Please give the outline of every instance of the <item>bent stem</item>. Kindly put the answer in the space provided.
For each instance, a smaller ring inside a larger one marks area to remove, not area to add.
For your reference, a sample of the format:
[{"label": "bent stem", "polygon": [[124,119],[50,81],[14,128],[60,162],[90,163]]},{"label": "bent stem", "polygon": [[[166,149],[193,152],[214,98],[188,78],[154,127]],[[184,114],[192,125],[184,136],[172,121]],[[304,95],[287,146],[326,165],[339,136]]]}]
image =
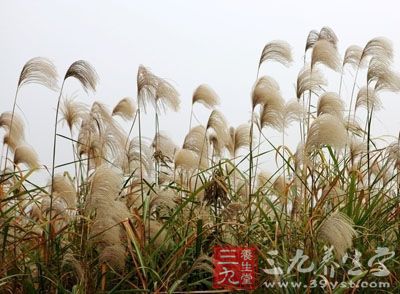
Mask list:
[{"label": "bent stem", "polygon": [[[52,162],[51,177],[50,198],[49,218],[49,222],[48,226],[49,228],[48,251],[50,255],[50,250],[52,245],[53,234],[52,225],[52,214],[53,198],[54,186],[55,164],[56,159],[57,137],[57,133],[58,121],[59,111],[62,94],[63,89],[65,81],[65,79],[64,78],[57,101],[56,112],[54,129],[53,140],[53,145]],[[49,257],[49,262],[50,260],[50,256]]]}]

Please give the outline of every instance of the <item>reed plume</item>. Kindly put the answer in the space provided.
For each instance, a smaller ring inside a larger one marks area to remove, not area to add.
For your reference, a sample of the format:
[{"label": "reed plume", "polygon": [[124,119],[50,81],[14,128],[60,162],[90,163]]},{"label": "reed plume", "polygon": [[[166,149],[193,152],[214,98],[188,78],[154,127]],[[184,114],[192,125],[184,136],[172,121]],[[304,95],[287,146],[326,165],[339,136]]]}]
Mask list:
[{"label": "reed plume", "polygon": [[95,70],[87,61],[83,60],[78,60],[71,64],[66,73],[64,79],[64,81],[69,78],[71,77],[76,79],[80,82],[82,86],[85,91],[96,91],[96,89],[98,81],[98,76]]},{"label": "reed plume", "polygon": [[330,114],[339,118],[339,119],[343,119],[344,109],[344,105],[345,105],[343,100],[341,100],[338,94],[334,92],[326,92],[322,95],[321,95],[318,101],[317,108],[317,114],[318,116],[322,114]]},{"label": "reed plume", "polygon": [[283,100],[280,93],[280,88],[277,82],[271,77],[267,76],[262,76],[264,77],[259,78],[255,84],[252,90],[252,108],[253,110],[259,105],[263,106],[265,103],[272,104],[275,102]]},{"label": "reed plume", "polygon": [[157,188],[159,189],[153,189],[149,192],[150,202],[151,211],[156,211],[156,210],[160,212],[161,210],[166,209],[166,210],[175,208],[177,206],[178,196],[176,192],[176,191],[167,188],[165,189]]},{"label": "reed plume", "polygon": [[368,68],[367,77],[367,81],[368,85],[375,81],[375,90],[379,91],[383,90],[396,92],[400,91],[400,77],[399,73],[394,72],[390,67],[390,61],[381,58],[373,57],[370,61]]},{"label": "reed plume", "polygon": [[222,158],[225,149],[228,149],[228,146],[229,142],[225,142],[221,140],[215,132],[212,131],[208,133],[208,141],[209,141],[212,148],[212,158],[211,158],[213,161],[214,157]]},{"label": "reed plume", "polygon": [[90,241],[96,246],[99,253],[101,262],[108,263],[113,269],[121,271],[125,267],[125,252],[124,233],[120,225],[122,221],[130,217],[130,213],[126,207],[122,202],[116,200],[122,187],[122,180],[121,173],[107,165],[102,165],[97,168],[90,181],[90,192],[86,200],[85,209],[85,215],[93,217],[89,230]]},{"label": "reed plume", "polygon": [[311,69],[310,65],[306,65],[299,73],[297,78],[296,89],[296,95],[299,100],[303,94],[309,91],[318,95],[322,91],[324,86],[327,86],[327,82],[320,71],[316,68]]},{"label": "reed plume", "polygon": [[268,127],[270,127],[278,131],[283,131],[283,124],[282,115],[284,107],[283,100],[280,101],[282,102],[276,104],[272,106],[266,105],[264,105],[260,114],[260,122],[261,128]]},{"label": "reed plume", "polygon": [[201,153],[204,146],[204,145],[208,143],[205,141],[206,135],[206,129],[202,125],[198,125],[198,126],[193,127],[186,136],[185,135],[184,142],[182,148],[191,150],[199,154]]},{"label": "reed plume", "polygon": [[288,126],[293,122],[297,121],[301,121],[304,117],[305,113],[305,110],[301,103],[298,102],[300,101],[295,100],[291,100],[287,102],[284,105],[282,113],[282,124],[284,128]]},{"label": "reed plume", "polygon": [[68,266],[72,268],[76,274],[78,278],[78,281],[83,281],[84,279],[84,271],[83,266],[80,261],[76,258],[72,252],[72,250],[70,250],[70,251],[65,254],[64,254],[61,266],[64,267]]},{"label": "reed plume", "polygon": [[[63,221],[59,224],[59,228],[67,224],[67,220],[74,216],[77,208],[77,192],[73,184],[70,179],[66,176],[62,175],[55,175],[52,181],[52,185],[51,189],[53,192],[53,198],[52,209],[55,213],[55,217],[56,216],[60,219],[64,218],[65,221]],[[41,209],[43,213],[48,213],[50,209],[50,197],[46,195],[43,199],[41,203]]]},{"label": "reed plume", "polygon": [[354,45],[350,45],[346,50],[345,55],[343,61],[343,65],[341,66],[349,65],[354,68],[362,67],[364,63],[362,62],[362,58],[363,50],[360,46]]},{"label": "reed plume", "polygon": [[363,86],[359,91],[357,95],[355,106],[355,109],[362,108],[369,109],[373,108],[375,110],[380,110],[382,106],[382,105],[378,92],[372,87]]},{"label": "reed plume", "polygon": [[274,61],[280,63],[285,66],[287,67],[291,64],[293,60],[290,46],[287,42],[279,40],[275,40],[266,44],[262,51],[260,59],[258,68],[260,68],[263,63],[267,61]]},{"label": "reed plume", "polygon": [[351,219],[346,215],[339,212],[335,212],[327,217],[323,222],[318,230],[318,236],[323,240],[333,246],[336,254],[337,259],[339,260],[343,257],[347,250],[351,248],[353,243],[353,237],[357,236],[357,234],[353,227],[353,223]]},{"label": "reed plume", "polygon": [[29,60],[23,67],[20,74],[18,84],[18,89],[24,85],[32,83],[40,84],[46,87],[51,90],[56,91],[59,89],[58,84],[58,76],[57,71],[53,63],[49,59],[42,57],[36,57]]},{"label": "reed plume", "polygon": [[311,30],[308,35],[307,38],[306,42],[305,51],[306,52],[310,49],[312,49],[317,41],[318,41],[319,37],[319,32],[315,30]]},{"label": "reed plume", "polygon": [[169,108],[175,112],[179,110],[180,104],[179,94],[177,91],[171,84],[164,80],[160,79],[159,83],[157,87],[155,95],[156,105],[156,112],[157,110],[157,106],[160,106],[164,111]]},{"label": "reed plume", "polygon": [[195,152],[199,157],[201,161],[200,165],[203,166],[207,166],[208,164],[208,148],[207,150],[208,140],[207,135],[205,127],[204,127],[200,125],[197,126],[192,128],[189,132],[185,137],[184,142],[182,147],[183,149],[187,149]]},{"label": "reed plume", "polygon": [[206,128],[206,130],[210,130],[210,129],[214,131],[218,139],[221,143],[224,146],[228,145],[230,140],[229,131],[228,125],[224,116],[221,112],[217,110],[213,110],[209,117]]},{"label": "reed plume", "polygon": [[219,105],[219,98],[217,94],[210,86],[205,84],[202,84],[196,88],[193,94],[192,99],[192,105],[196,103],[199,103],[203,105],[207,108],[212,109]]},{"label": "reed plume", "polygon": [[366,144],[366,143],[360,140],[355,138],[351,138],[349,145],[349,153],[352,163],[354,163],[357,158],[367,151]]},{"label": "reed plume", "polygon": [[158,83],[159,83],[158,77],[155,76],[149,69],[142,65],[140,65],[138,69],[137,76],[137,93],[138,107],[143,108],[146,112],[146,107],[147,103],[154,103],[154,98]]},{"label": "reed plume", "polygon": [[[0,114],[0,126],[5,131],[3,140],[13,151],[14,167],[6,165],[0,176],[0,272],[0,287],[11,293],[25,290],[25,286],[43,292],[54,292],[58,284],[67,291],[96,292],[134,290],[152,292],[206,290],[210,285],[207,274],[212,271],[209,257],[203,255],[216,244],[272,244],[283,258],[278,262],[284,271],[289,270],[293,248],[305,248],[304,255],[310,257],[309,264],[321,264],[316,273],[301,273],[293,278],[298,282],[306,282],[316,274],[335,283],[343,278],[343,274],[326,276],[337,270],[335,261],[328,263],[320,242],[334,247],[336,258],[341,259],[355,242],[371,256],[384,238],[388,248],[397,245],[400,151],[398,139],[386,146],[381,143],[381,137],[370,137],[372,111],[382,108],[379,98],[384,91],[400,91],[400,77],[394,70],[391,46],[379,39],[372,39],[364,49],[354,45],[347,48],[342,64],[339,93],[326,92],[327,82],[321,72],[337,65],[331,54],[337,55],[337,38],[331,29],[324,27],[319,32],[311,30],[305,48],[304,67],[297,76],[296,99],[285,102],[278,84],[271,76],[258,77],[251,90],[251,122],[229,127],[225,118],[217,108],[219,97],[207,84],[199,85],[190,98],[192,106],[198,102],[211,111],[206,125],[190,126],[180,150],[160,128],[157,116],[161,110],[178,110],[179,95],[172,85],[143,66],[139,66],[137,101],[125,97],[112,110],[97,101],[89,108],[60,92],[61,119],[55,121],[64,123],[71,129],[71,139],[55,131],[54,135],[78,144],[77,149],[82,158],[56,165],[53,160],[51,183],[43,187],[34,183],[29,177],[33,170],[23,170],[40,166],[25,141],[23,122],[14,112]],[[350,93],[357,99],[355,107],[351,99],[348,116],[344,117],[344,102],[340,99],[345,67],[355,71],[353,88],[358,88],[357,73],[362,74],[363,82],[358,93]],[[276,61],[286,65],[290,63],[289,46],[269,43],[263,51],[258,70],[263,62]],[[156,131],[150,140],[141,133],[140,118],[147,103],[156,112]],[[293,122],[299,122],[301,140],[295,152],[285,144],[286,128]],[[84,77],[88,71],[77,66],[69,77],[77,78],[87,92],[94,90],[93,77]],[[362,128],[356,120],[356,110],[367,107],[367,123]],[[75,164],[76,177],[53,172]],[[282,137],[261,135],[264,127],[277,129]],[[131,121],[131,129],[127,135],[116,116]],[[258,145],[254,148],[253,123],[259,127]],[[271,174],[256,171],[258,167],[273,164]],[[136,121],[140,124],[138,137],[130,136]],[[363,235],[357,240],[354,223],[347,215],[354,219]],[[366,274],[363,279],[370,282],[373,278]],[[42,275],[51,272],[50,280]],[[309,53],[312,65],[306,63]],[[36,79],[26,78],[25,84]],[[369,69],[360,71],[367,64]]]},{"label": "reed plume", "polygon": [[315,119],[312,123],[306,140],[305,149],[308,152],[312,151],[315,148],[325,145],[329,145],[337,149],[340,149],[344,147],[346,142],[347,134],[344,123],[342,120],[330,114],[322,114]]},{"label": "reed plume", "polygon": [[160,156],[162,157],[162,161],[167,162],[165,161],[172,162],[175,154],[178,149],[177,145],[173,142],[171,138],[168,137],[165,133],[161,132],[155,136],[151,145],[153,147],[155,151],[155,155]]},{"label": "reed plume", "polygon": [[391,42],[387,39],[383,37],[378,37],[370,40],[365,46],[362,53],[361,60],[363,61],[368,58],[370,57],[374,57],[387,60],[390,61],[393,59],[393,50]]},{"label": "reed plume", "polygon": [[232,127],[229,129],[231,140],[227,147],[227,148],[233,158],[234,157],[236,156],[238,151],[242,148],[248,148],[250,145],[250,141],[251,139],[249,135],[250,133],[250,125],[246,123],[240,125],[236,128]]},{"label": "reed plume", "polygon": [[100,165],[106,161],[115,163],[117,166],[122,167],[126,156],[126,145],[128,141],[126,134],[122,130],[122,129],[112,117],[108,109],[102,104],[98,102],[94,102],[88,115],[86,115],[82,122],[78,137],[78,144],[77,149],[80,155],[86,154],[90,160],[95,165],[93,167]]},{"label": "reed plume", "polygon": [[14,152],[14,164],[18,165],[18,164],[22,163],[26,165],[31,169],[35,169],[39,167],[39,161],[38,156],[34,149],[31,146],[27,145],[21,145],[17,146]]},{"label": "reed plume", "polygon": [[320,31],[318,35],[318,40],[325,40],[332,44],[337,50],[338,38],[332,29],[328,27],[323,27]]},{"label": "reed plume", "polygon": [[319,64],[323,64],[333,70],[338,72],[341,68],[341,63],[339,55],[336,48],[331,42],[324,39],[319,39],[315,44],[313,48],[311,59],[311,70],[314,70],[315,65]]},{"label": "reed plume", "polygon": [[140,64],[138,71],[137,77],[138,99],[138,105],[146,111],[146,107],[147,103],[153,104],[158,113],[158,106],[165,110],[166,108],[170,108],[176,112],[179,108],[180,103],[178,91],[173,87],[170,83],[163,79],[155,75],[147,68]]},{"label": "reed plume", "polygon": [[282,130],[283,126],[282,117],[284,110],[284,101],[280,93],[279,88],[274,90],[276,92],[269,92],[267,87],[262,88],[259,94],[262,98],[262,109],[260,115],[260,124],[262,128],[268,126],[269,126],[277,130]]},{"label": "reed plume", "polygon": [[74,209],[76,208],[77,196],[77,192],[73,184],[70,179],[66,176],[62,175],[55,175],[53,183],[53,192],[57,194],[57,197],[60,197],[65,203],[67,208],[70,209]]},{"label": "reed plume", "polygon": [[6,142],[8,146],[14,149],[19,145],[23,143],[24,141],[25,136],[24,131],[24,124],[22,119],[19,115],[15,113],[13,114],[10,112],[3,112],[0,116],[0,127],[4,129],[7,133],[5,137],[3,138],[7,138]]},{"label": "reed plume", "polygon": [[262,170],[257,174],[257,186],[256,184],[257,190],[263,190],[266,188],[270,187],[270,183],[271,183],[272,176],[269,172]]},{"label": "reed plume", "polygon": [[349,117],[345,117],[345,124],[346,130],[357,136],[362,136],[365,132],[361,126],[358,120],[354,117],[348,116]]},{"label": "reed plume", "polygon": [[124,161],[123,170],[126,173],[138,172],[144,175],[143,178],[150,178],[154,172],[153,163],[154,165],[153,158],[153,152],[151,146],[151,142],[145,138],[135,137],[130,141],[126,156],[128,158]]},{"label": "reed plume", "polygon": [[131,120],[133,119],[136,112],[136,107],[133,100],[129,97],[125,97],[117,103],[112,112],[113,117],[114,116],[119,116],[126,120]]},{"label": "reed plume", "polygon": [[[176,154],[174,159],[175,167],[176,169],[180,169],[186,171],[193,171],[198,168],[200,162],[199,157],[196,152],[193,151],[188,149],[180,149]],[[200,168],[205,168],[205,166],[200,166]]]},{"label": "reed plume", "polygon": [[3,139],[3,144],[6,145],[7,145],[7,147],[14,151],[17,147],[17,146],[21,144],[21,142],[14,140],[12,136],[8,133],[8,132],[4,134]]},{"label": "reed plume", "polygon": [[78,127],[82,120],[88,112],[88,107],[86,104],[79,102],[76,101],[72,98],[67,98],[63,100],[60,110],[62,115],[61,120],[66,122],[70,130],[72,131],[73,129]]}]

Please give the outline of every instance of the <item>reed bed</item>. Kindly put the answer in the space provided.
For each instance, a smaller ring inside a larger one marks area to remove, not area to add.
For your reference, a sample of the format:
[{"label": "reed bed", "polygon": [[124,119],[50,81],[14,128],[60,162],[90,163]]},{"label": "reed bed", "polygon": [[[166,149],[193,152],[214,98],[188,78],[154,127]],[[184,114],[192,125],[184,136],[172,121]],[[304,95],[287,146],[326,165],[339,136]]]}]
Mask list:
[{"label": "reed bed", "polygon": [[[352,44],[341,57],[337,47],[338,38],[330,28],[325,27],[318,31],[311,31],[306,41],[303,67],[298,74],[293,100],[284,99],[277,81],[270,75],[264,75],[264,64],[277,63],[289,68],[293,60],[291,47],[285,41],[272,41],[263,48],[249,100],[240,102],[250,106],[251,118],[237,126],[230,126],[219,105],[220,98],[210,85],[201,84],[193,91],[191,115],[186,136],[182,142],[174,142],[161,129],[160,116],[169,111],[179,111],[181,96],[172,84],[141,64],[137,72],[137,91],[135,99],[125,97],[111,109],[98,100],[91,105],[65,97],[66,79],[76,79],[84,91],[90,93],[96,90],[98,79],[95,69],[84,60],[74,62],[60,80],[51,61],[41,57],[30,59],[21,70],[12,110],[1,113],[0,127],[4,129],[0,182],[0,293],[101,293],[206,291],[212,288],[212,249],[216,244],[255,245],[259,254],[258,292],[263,293],[265,282],[301,282],[306,287],[271,288],[270,293],[301,293],[318,291],[332,293],[368,291],[346,287],[314,289],[312,282],[315,278],[332,282],[384,281],[391,287],[373,291],[400,292],[400,137],[383,143],[371,130],[375,115],[382,105],[380,98],[386,92],[400,92],[400,75],[392,69],[393,51],[390,41],[381,37],[373,38],[362,47]],[[32,174],[43,168],[36,152],[26,141],[24,124],[16,107],[20,89],[31,82],[57,92],[58,102],[55,114],[52,165],[49,169],[48,185],[40,186],[31,181]],[[293,270],[292,259],[299,248],[310,258],[303,265],[318,264],[314,271],[305,273]],[[57,144],[62,139],[70,143],[74,161],[56,166]],[[295,126],[300,139],[297,148],[291,150],[285,143],[288,128]],[[333,71],[341,78],[338,92],[327,92],[327,77]],[[390,259],[367,263],[380,247],[395,253]],[[204,107],[210,111],[207,122],[196,125],[194,118],[196,107]],[[267,171],[261,163],[267,152],[275,157],[277,169]],[[269,275],[261,269],[272,268],[271,253],[276,252],[275,265],[282,269],[282,275]],[[154,134],[143,134],[143,120],[154,120]],[[344,259],[361,252],[356,274],[349,275],[349,270],[355,270],[355,263]],[[343,95],[342,86],[346,78],[352,86],[351,95]],[[70,136],[61,135],[59,128],[63,123],[69,128]],[[382,270],[382,264],[391,272],[383,276],[373,275]],[[279,132],[281,137],[271,139],[268,135],[271,130]],[[120,125],[121,119],[131,124],[127,130]],[[146,114],[149,109],[154,110],[154,118]],[[326,259],[326,252],[332,252],[332,259]]]}]

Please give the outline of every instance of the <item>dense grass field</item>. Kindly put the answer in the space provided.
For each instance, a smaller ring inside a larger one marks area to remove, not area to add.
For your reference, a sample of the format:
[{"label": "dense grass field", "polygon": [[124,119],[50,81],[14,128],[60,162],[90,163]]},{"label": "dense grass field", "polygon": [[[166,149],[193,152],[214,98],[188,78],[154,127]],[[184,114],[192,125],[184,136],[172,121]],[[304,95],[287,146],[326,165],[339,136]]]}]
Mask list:
[{"label": "dense grass field", "polygon": [[[292,63],[291,47],[284,41],[271,41],[262,50],[255,82],[247,101],[234,102],[251,112],[251,117],[241,125],[230,127],[220,108],[218,95],[210,86],[202,84],[193,92],[191,118],[184,127],[189,130],[182,143],[173,142],[161,129],[159,117],[164,112],[179,111],[180,97],[174,86],[144,66],[139,66],[137,73],[137,97],[123,99],[112,109],[98,101],[89,106],[65,95],[67,79],[76,79],[88,94],[96,90],[98,78],[94,68],[86,61],[75,61],[60,80],[51,61],[41,57],[30,59],[22,69],[12,108],[0,115],[0,126],[4,132],[0,180],[0,293],[138,293],[184,292],[208,293],[212,291],[213,272],[212,253],[215,245],[256,246],[258,256],[257,293],[400,293],[400,138],[389,138],[372,132],[372,126],[382,105],[380,97],[388,92],[400,93],[400,75],[392,69],[393,51],[390,41],[380,37],[374,38],[361,47],[352,44],[341,57],[337,49],[337,36],[326,26],[318,31],[311,31],[307,38],[304,54],[304,66],[299,72],[292,101],[283,98],[279,87],[292,87],[293,81],[288,85],[279,85],[270,72],[265,76],[262,65],[274,62],[287,67]],[[34,150],[25,139],[24,124],[17,107],[20,88],[35,82],[59,94],[54,122],[53,163],[48,169],[48,185],[40,186],[31,179],[35,172],[45,169]],[[55,166],[59,141],[68,141],[74,160]],[[210,109],[207,123],[197,125],[194,105]],[[327,76],[336,71],[340,77],[337,92],[327,92]],[[297,148],[291,149],[286,144],[289,127],[300,139]],[[142,126],[144,120],[154,121],[155,134],[144,133]],[[274,169],[265,170],[264,156],[272,156]],[[344,80],[353,86],[351,92],[344,94],[342,87]],[[63,135],[58,131],[63,124],[69,128],[70,136]],[[268,135],[270,131],[277,132],[279,137]],[[279,274],[269,273],[275,267]],[[123,120],[130,128],[121,127]]]}]

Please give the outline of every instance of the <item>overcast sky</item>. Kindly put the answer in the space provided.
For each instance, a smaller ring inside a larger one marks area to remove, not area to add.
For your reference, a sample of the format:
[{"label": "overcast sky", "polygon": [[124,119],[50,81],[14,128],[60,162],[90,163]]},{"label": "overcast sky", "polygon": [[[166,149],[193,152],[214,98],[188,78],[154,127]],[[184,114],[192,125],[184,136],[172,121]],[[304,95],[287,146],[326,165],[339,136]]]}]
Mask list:
[{"label": "overcast sky", "polygon": [[[79,99],[88,103],[99,100],[113,107],[118,100],[126,96],[136,99],[136,72],[140,63],[151,68],[154,73],[171,81],[182,95],[181,112],[161,117],[161,129],[166,130],[180,144],[188,128],[189,112],[192,92],[200,83],[209,83],[221,97],[221,108],[230,123],[234,125],[247,121],[250,115],[250,91],[255,79],[259,55],[265,43],[277,39],[286,40],[293,48],[295,62],[289,70],[279,65],[266,65],[261,72],[275,77],[279,83],[286,100],[294,98],[294,85],[296,76],[302,65],[305,40],[310,30],[328,26],[334,30],[339,38],[339,50],[343,54],[347,46],[354,44],[364,46],[367,41],[376,36],[385,36],[392,40],[395,50],[395,64],[399,63],[400,42],[399,37],[400,19],[397,1],[296,1],[206,1],[8,1],[0,0],[0,112],[11,109],[20,70],[26,61],[35,56],[48,57],[55,63],[61,77],[72,62],[79,59],[85,59],[95,67],[100,77],[100,83],[96,93],[87,95],[82,91],[77,83],[67,82],[65,94],[77,94]],[[20,92],[18,104],[26,121],[28,142],[37,150],[43,163],[48,164],[51,158],[52,132],[57,94],[39,86],[27,86]],[[382,134],[396,136],[400,128],[400,94],[386,94],[382,96],[385,109],[380,112],[374,128]],[[151,138],[154,118],[150,114],[146,117],[145,132]],[[343,98],[347,101],[352,73],[347,71]],[[70,153],[70,144],[61,144],[58,157],[62,161],[66,152]],[[338,76],[331,74],[329,90],[337,91]],[[204,121],[209,113],[199,105],[194,112]]]}]

